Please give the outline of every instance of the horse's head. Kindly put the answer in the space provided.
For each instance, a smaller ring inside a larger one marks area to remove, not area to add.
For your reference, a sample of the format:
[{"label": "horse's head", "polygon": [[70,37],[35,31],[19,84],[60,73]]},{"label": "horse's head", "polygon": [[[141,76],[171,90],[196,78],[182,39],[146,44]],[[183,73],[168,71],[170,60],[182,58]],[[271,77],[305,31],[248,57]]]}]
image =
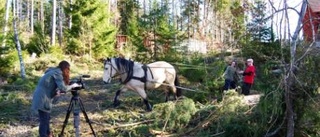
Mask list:
[{"label": "horse's head", "polygon": [[110,83],[112,78],[117,72],[116,66],[112,63],[114,62],[113,59],[108,58],[104,60],[104,68],[103,81],[106,83]]}]

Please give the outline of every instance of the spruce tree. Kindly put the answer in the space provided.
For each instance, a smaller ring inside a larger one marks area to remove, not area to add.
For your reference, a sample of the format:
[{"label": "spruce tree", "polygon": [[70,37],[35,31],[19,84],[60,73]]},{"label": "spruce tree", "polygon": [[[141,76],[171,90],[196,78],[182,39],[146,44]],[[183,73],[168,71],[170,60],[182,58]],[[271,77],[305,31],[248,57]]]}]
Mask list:
[{"label": "spruce tree", "polygon": [[[139,6],[136,0],[120,0],[118,3],[118,9],[120,13],[121,18],[120,23],[119,34],[128,36],[129,42],[127,46],[132,46],[138,49],[138,52],[145,51],[144,49],[143,42],[143,32],[143,27],[139,27],[138,22],[139,18],[138,16],[139,10]],[[130,52],[135,52],[131,50]]]},{"label": "spruce tree", "polygon": [[140,28],[143,28],[144,32],[143,31],[144,34],[153,35],[154,39],[153,40],[155,48],[153,49],[155,53],[154,54],[154,59],[156,60],[167,51],[171,49],[176,45],[176,37],[174,36],[177,36],[179,31],[173,26],[176,24],[171,23],[170,14],[169,15],[170,10],[167,4],[160,5],[160,3],[156,1],[154,1],[151,8],[149,13],[145,15],[144,14],[140,20],[139,19],[139,24]]},{"label": "spruce tree", "polygon": [[250,31],[251,40],[259,42],[266,42],[273,41],[273,35],[271,27],[268,26],[268,20],[264,19],[266,18],[266,13],[265,13],[267,9],[266,7],[266,3],[262,1],[255,1],[251,9],[251,12],[252,20],[248,23],[247,28],[249,33]]},{"label": "spruce tree", "polygon": [[69,3],[65,8],[67,15],[71,16],[72,20],[72,24],[71,28],[66,30],[67,36],[67,49],[66,47],[68,53],[80,55],[88,54],[98,59],[104,58],[107,56],[114,54],[114,49],[116,29],[108,20],[111,18],[111,14],[107,12],[107,3],[103,1],[99,0],[77,0],[73,3]]}]

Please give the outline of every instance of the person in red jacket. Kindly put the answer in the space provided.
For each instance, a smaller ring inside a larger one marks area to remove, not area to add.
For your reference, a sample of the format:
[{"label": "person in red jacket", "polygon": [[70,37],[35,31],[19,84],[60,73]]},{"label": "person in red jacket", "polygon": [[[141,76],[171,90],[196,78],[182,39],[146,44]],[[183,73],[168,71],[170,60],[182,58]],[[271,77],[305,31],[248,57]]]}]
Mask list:
[{"label": "person in red jacket", "polygon": [[243,73],[243,81],[242,90],[242,94],[247,95],[248,95],[250,94],[250,90],[254,82],[255,72],[255,66],[253,64],[253,59],[247,59],[246,66],[247,64],[247,66]]}]

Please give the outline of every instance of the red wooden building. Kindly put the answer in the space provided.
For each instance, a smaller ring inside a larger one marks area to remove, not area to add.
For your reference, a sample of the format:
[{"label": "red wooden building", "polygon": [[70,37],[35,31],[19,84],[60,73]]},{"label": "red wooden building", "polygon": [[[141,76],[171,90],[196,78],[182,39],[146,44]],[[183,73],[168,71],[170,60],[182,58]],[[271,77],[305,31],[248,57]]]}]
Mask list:
[{"label": "red wooden building", "polygon": [[117,39],[116,43],[116,47],[114,47],[118,50],[122,50],[122,49],[126,44],[127,46],[127,40],[128,42],[127,37],[126,35],[117,35],[116,38]]},{"label": "red wooden building", "polygon": [[[313,34],[315,34],[315,40],[320,42],[320,0],[308,0],[309,3],[308,4],[306,12],[303,19],[303,32],[305,40],[309,41],[313,41]],[[314,33],[312,32],[313,30],[314,32]]]}]

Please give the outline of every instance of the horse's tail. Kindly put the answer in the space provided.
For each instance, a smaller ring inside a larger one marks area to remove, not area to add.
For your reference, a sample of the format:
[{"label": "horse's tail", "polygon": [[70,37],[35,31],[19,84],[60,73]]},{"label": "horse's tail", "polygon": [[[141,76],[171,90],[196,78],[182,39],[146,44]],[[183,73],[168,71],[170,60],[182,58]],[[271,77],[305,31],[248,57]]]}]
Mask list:
[{"label": "horse's tail", "polygon": [[180,81],[179,83],[178,75],[176,75],[174,83],[176,87],[176,93],[177,97],[180,97],[182,95],[182,91],[180,87],[177,86],[180,86]]}]

